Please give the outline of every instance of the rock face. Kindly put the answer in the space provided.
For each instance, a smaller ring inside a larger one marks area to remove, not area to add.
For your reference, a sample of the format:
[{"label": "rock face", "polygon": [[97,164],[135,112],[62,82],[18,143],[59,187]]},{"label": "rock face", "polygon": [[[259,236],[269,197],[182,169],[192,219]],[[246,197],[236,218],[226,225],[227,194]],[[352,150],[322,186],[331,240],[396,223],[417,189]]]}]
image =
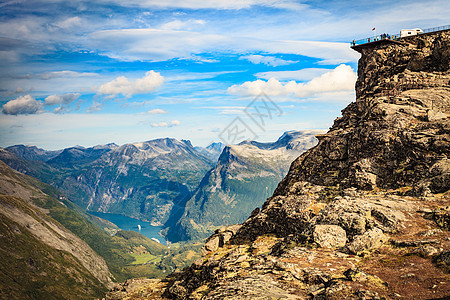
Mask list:
[{"label": "rock face", "polygon": [[280,180],[285,176],[293,160],[299,155],[317,144],[315,135],[321,131],[290,131],[283,134],[275,143],[262,143],[251,141],[245,141],[239,144],[225,147],[215,167],[206,173],[200,184],[186,204],[185,210],[179,221],[168,232],[169,239],[173,241],[188,240],[207,237],[219,226],[229,225],[244,221],[255,207],[261,206],[266,199],[271,196]]},{"label": "rock face", "polygon": [[435,193],[446,191],[450,184],[449,169],[449,127],[450,101],[449,97],[450,79],[449,53],[450,33],[446,31],[438,34],[423,35],[405,40],[403,45],[394,44],[362,49],[362,56],[359,62],[357,87],[357,100],[342,111],[343,116],[337,119],[328,133],[318,137],[320,141],[318,146],[298,158],[291,167],[290,172],[275,191],[275,195],[283,194],[292,183],[299,181],[305,181],[318,185],[338,185],[342,187],[356,187],[360,189],[370,190],[376,187],[391,189],[408,186],[413,187],[416,194],[425,193],[429,190]]},{"label": "rock face", "polygon": [[206,255],[182,272],[173,274],[164,282],[150,283],[140,296],[149,298],[196,299],[380,299],[410,298],[425,299],[447,297],[450,290],[450,275],[448,271],[450,236],[448,230],[450,134],[450,108],[449,63],[450,31],[442,31],[405,39],[401,43],[381,44],[374,43],[360,50],[362,54],[359,64],[356,101],[343,110],[343,116],[337,119],[328,133],[318,136],[319,144],[293,162],[287,175],[261,209],[255,209],[244,223],[231,230],[218,231],[208,239],[203,251]]}]

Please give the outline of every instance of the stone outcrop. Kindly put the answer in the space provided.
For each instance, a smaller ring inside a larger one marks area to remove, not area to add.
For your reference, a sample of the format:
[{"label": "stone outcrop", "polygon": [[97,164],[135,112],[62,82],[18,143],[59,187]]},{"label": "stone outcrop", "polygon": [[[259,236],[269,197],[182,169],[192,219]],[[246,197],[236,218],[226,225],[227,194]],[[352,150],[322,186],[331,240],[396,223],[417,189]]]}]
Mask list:
[{"label": "stone outcrop", "polygon": [[444,31],[406,39],[400,44],[375,44],[361,50],[362,54],[359,64],[356,101],[345,108],[328,133],[318,136],[319,144],[299,157],[291,166],[290,171],[261,209],[256,209],[237,231],[218,231],[208,239],[204,249],[204,257],[182,272],[172,274],[158,291],[153,291],[152,297],[182,299],[353,299],[437,298],[448,296],[450,277],[448,270],[450,239],[447,208],[450,203],[450,169],[449,165],[450,145],[450,70],[449,62],[450,32]]}]

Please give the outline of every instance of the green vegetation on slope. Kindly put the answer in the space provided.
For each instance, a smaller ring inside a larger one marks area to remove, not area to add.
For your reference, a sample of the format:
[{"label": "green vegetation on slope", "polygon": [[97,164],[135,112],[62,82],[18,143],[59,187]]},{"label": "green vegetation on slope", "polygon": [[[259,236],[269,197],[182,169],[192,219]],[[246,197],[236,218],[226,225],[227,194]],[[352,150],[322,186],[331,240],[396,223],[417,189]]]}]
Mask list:
[{"label": "green vegetation on slope", "polygon": [[[106,289],[74,256],[64,251],[58,250],[49,246],[38,239],[25,227],[0,214],[0,249],[1,253],[0,266],[1,279],[0,284],[0,298],[5,299],[89,299],[102,296]],[[17,207],[33,216],[35,214],[34,209],[21,199],[16,197],[0,195],[0,201],[7,205]]]},{"label": "green vegetation on slope", "polygon": [[[86,242],[94,251],[105,259],[109,269],[117,281],[123,281],[129,278],[140,277],[149,277],[154,278],[163,276],[169,272],[178,268],[182,268],[199,256],[191,256],[188,252],[194,250],[198,253],[201,245],[185,246],[171,244],[170,249],[166,246],[151,240],[137,232],[127,231],[120,231],[112,223],[86,213],[79,207],[70,201],[59,191],[55,188],[27,175],[16,173],[11,170],[7,175],[14,178],[25,190],[33,190],[31,200],[33,204],[46,210],[49,216]],[[154,264],[149,263],[143,258],[150,255],[157,258]],[[115,233],[112,237],[106,231]],[[33,188],[37,189],[45,193],[44,195]]]},{"label": "green vegetation on slope", "polygon": [[[141,277],[159,278],[177,268],[182,268],[194,259],[185,259],[182,252],[194,249],[198,250],[199,246],[188,247],[184,246],[173,245],[171,251],[165,246],[150,239],[137,232],[119,230],[115,235],[111,236],[103,230],[104,224],[98,221],[100,218],[92,216],[82,211],[82,209],[59,194],[57,190],[33,178],[28,177],[29,182],[51,194],[60,198],[61,202],[50,196],[37,198],[33,198],[33,202],[38,206],[49,210],[49,215],[83,240],[95,251],[104,258],[111,272],[117,281],[123,281],[130,278]],[[149,255],[156,257],[155,263],[147,263],[141,256],[147,256]],[[97,226],[93,224],[95,222]]]}]

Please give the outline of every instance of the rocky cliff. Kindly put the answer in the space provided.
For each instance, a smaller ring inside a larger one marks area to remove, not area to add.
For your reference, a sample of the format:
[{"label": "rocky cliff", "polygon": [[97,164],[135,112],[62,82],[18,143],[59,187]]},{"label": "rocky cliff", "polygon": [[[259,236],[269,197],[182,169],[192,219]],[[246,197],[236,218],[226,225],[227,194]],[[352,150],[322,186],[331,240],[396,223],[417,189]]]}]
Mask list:
[{"label": "rocky cliff", "polygon": [[139,282],[129,281],[124,292],[112,292],[109,298],[119,298],[125,295],[149,297],[179,299],[419,299],[444,298],[450,296],[450,236],[449,231],[450,179],[450,88],[449,83],[450,31],[442,31],[404,39],[397,43],[374,43],[358,49],[362,55],[359,61],[356,102],[349,104],[327,134],[319,136],[319,144],[299,157],[291,166],[290,170],[271,197],[242,224],[220,229],[208,239],[204,249],[205,256],[183,272],[173,274],[164,282],[148,282],[145,289],[138,289]]}]

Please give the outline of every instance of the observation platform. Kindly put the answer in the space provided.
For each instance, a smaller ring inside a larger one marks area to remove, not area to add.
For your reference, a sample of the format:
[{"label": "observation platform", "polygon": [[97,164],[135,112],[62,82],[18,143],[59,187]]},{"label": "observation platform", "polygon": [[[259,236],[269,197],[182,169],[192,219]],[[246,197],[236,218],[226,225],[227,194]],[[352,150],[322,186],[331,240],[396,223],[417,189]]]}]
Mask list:
[{"label": "observation platform", "polygon": [[361,53],[362,49],[367,48],[371,48],[376,45],[389,44],[404,44],[404,43],[398,40],[391,39],[387,38],[375,40],[371,40],[370,38],[368,39],[364,39],[368,42],[356,44],[357,41],[351,43],[351,48],[356,51],[360,53]]},{"label": "observation platform", "polygon": [[362,49],[367,48],[371,48],[376,45],[387,44],[405,44],[403,40],[413,36],[422,35],[433,33],[441,31],[445,31],[450,30],[450,24],[445,26],[430,28],[424,30],[416,29],[421,31],[419,33],[408,35],[402,35],[402,31],[411,31],[409,30],[401,30],[401,34],[394,35],[390,35],[385,33],[368,38],[357,40],[353,40],[350,44],[352,49],[356,51],[361,53]]}]

